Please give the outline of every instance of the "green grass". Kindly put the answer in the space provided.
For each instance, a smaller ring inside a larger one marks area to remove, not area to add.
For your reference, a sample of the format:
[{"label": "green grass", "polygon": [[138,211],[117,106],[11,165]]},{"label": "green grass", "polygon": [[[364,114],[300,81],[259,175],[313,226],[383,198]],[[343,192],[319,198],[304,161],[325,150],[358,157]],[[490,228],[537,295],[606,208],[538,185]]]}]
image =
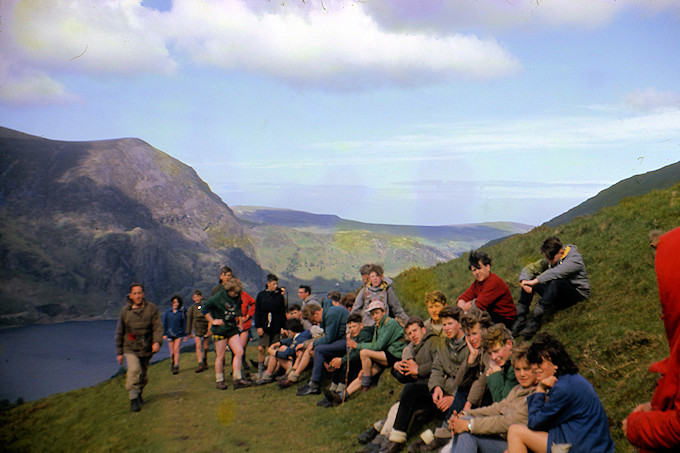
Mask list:
[{"label": "green grass", "polygon": [[130,413],[124,376],[117,377],[95,386],[55,395],[25,404],[0,414],[0,443],[6,451],[55,452],[80,451],[97,452],[113,451],[140,452],[156,451],[175,452],[267,452],[276,447],[284,451],[315,452],[347,452],[356,450],[356,436],[387,411],[398,396],[399,386],[391,376],[385,375],[377,389],[347,402],[344,406],[327,409],[315,405],[322,396],[296,397],[296,386],[281,391],[275,384],[238,390],[219,391],[215,387],[213,367],[203,373],[194,373],[195,353],[182,353],[180,363],[180,374],[171,376],[167,359],[151,366],[143,410],[138,413]]}]

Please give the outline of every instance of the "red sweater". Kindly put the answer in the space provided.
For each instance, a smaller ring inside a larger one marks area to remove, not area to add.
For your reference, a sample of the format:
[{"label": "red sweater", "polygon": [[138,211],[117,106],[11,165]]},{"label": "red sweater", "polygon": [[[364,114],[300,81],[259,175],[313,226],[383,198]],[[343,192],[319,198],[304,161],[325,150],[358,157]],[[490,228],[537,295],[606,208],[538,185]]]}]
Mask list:
[{"label": "red sweater", "polygon": [[255,311],[255,300],[249,294],[242,290],[241,294],[242,306],[241,305],[242,320],[242,324],[241,329],[244,331],[248,329],[252,326],[252,319],[254,315]]},{"label": "red sweater", "polygon": [[650,366],[649,371],[659,373],[661,376],[651,401],[652,411],[632,412],[627,419],[627,439],[642,452],[677,451],[680,446],[680,271],[680,227],[660,237],[656,258],[656,269],[662,313],[662,317],[670,349],[670,356],[665,359]]},{"label": "red sweater", "polygon": [[475,305],[481,310],[492,312],[500,316],[510,320],[514,320],[516,316],[516,308],[509,287],[502,279],[492,272],[487,279],[482,282],[475,280],[469,288],[458,298],[468,302],[475,299]]}]

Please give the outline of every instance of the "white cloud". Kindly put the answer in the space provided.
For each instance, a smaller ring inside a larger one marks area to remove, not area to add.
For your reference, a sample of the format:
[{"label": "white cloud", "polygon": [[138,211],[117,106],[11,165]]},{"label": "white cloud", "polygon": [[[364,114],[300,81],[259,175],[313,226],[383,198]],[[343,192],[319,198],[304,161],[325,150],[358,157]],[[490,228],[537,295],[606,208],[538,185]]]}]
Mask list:
[{"label": "white cloud", "polygon": [[501,77],[519,70],[519,62],[496,42],[490,39],[483,40],[471,35],[452,34],[442,37],[426,34],[388,32],[382,29],[367,15],[362,7],[335,8],[331,10],[316,8],[282,8],[275,13],[255,11],[238,1],[199,3],[186,0],[176,2],[173,7],[171,28],[176,31],[176,45],[196,61],[230,70],[246,70],[285,80],[294,84],[313,84],[328,88],[358,89],[387,82],[416,85],[458,77],[478,79]]},{"label": "white cloud", "polygon": [[78,100],[75,96],[67,92],[64,86],[51,78],[48,74],[40,70],[17,66],[10,63],[9,59],[4,57],[0,51],[0,102],[17,105],[27,105],[50,104],[68,103]]},{"label": "white cloud", "polygon": [[639,90],[628,94],[625,98],[626,105],[634,110],[644,112],[657,111],[661,111],[669,109],[680,110],[680,93],[669,91],[660,91],[652,87],[648,87],[643,90]]},{"label": "white cloud", "polygon": [[40,65],[47,70],[64,70],[78,72],[123,75],[145,72],[158,73],[170,73],[177,65],[171,58],[160,30],[161,13],[142,7],[139,0],[99,0],[95,2],[80,0],[52,0],[48,2],[37,0],[4,0],[1,6],[4,42],[1,46],[17,61],[23,61],[33,65]]}]

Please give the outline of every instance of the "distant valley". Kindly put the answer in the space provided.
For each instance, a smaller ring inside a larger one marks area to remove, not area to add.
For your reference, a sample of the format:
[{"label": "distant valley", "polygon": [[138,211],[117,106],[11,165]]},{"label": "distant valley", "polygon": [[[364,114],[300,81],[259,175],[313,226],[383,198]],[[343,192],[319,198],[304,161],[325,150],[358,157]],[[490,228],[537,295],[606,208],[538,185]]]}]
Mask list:
[{"label": "distant valley", "polygon": [[358,279],[358,267],[362,264],[372,262],[380,263],[388,274],[395,275],[410,267],[430,267],[457,257],[462,253],[478,247],[491,240],[529,231],[533,226],[508,222],[504,222],[443,226],[420,226],[373,224],[347,220],[334,215],[322,215],[299,211],[261,207],[233,206],[233,210],[236,216],[245,221],[255,245],[257,260],[262,266],[284,275],[302,280],[312,280],[316,278],[335,279],[341,281]]}]

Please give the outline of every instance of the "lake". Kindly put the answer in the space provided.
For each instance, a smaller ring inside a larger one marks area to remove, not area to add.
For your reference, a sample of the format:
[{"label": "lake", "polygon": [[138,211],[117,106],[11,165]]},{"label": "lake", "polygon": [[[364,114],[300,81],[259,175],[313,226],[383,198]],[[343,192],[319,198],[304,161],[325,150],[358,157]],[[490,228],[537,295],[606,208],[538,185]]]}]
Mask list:
[{"label": "lake", "polygon": [[[0,399],[8,399],[13,402],[20,397],[27,401],[35,400],[52,394],[95,385],[109,378],[120,369],[116,360],[114,339],[117,320],[108,321],[74,322],[46,325],[34,325],[0,330]],[[159,353],[154,356],[153,362],[169,357],[168,349],[165,343]]]}]

